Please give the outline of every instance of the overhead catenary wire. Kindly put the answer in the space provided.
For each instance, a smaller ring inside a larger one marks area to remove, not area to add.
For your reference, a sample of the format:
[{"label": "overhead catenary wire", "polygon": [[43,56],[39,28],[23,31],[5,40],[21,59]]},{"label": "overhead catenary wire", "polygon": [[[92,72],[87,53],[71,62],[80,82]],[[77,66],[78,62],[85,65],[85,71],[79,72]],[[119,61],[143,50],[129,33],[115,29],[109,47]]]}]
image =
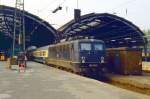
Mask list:
[{"label": "overhead catenary wire", "polygon": [[[42,12],[49,7],[51,7],[51,5],[55,3],[55,2],[59,0],[54,0],[49,3],[51,4],[47,4],[49,5],[44,7],[45,8],[40,9],[40,12]],[[66,1],[67,0],[63,0],[63,2],[57,5],[59,6],[56,7],[61,6],[66,2]]]},{"label": "overhead catenary wire", "polygon": [[77,9],[79,9],[79,1],[77,0]]},{"label": "overhead catenary wire", "polygon": [[122,3],[111,9],[110,10],[112,11],[116,9],[118,9],[124,6],[132,3],[138,0],[129,0],[127,1],[126,1]]},{"label": "overhead catenary wire", "polygon": [[[46,22],[43,20],[42,19],[41,23],[40,23],[34,27],[30,34],[31,35],[40,27],[43,22]],[[55,2],[58,0],[55,0],[51,1],[51,3],[47,6],[45,7],[41,10],[39,11],[42,12],[43,11]],[[58,7],[62,6],[66,1],[67,0],[63,0],[63,2],[58,5]],[[52,14],[48,14],[46,18],[47,18]],[[59,25],[57,24],[49,24],[52,25]]]},{"label": "overhead catenary wire", "polygon": [[43,7],[43,8],[38,11],[42,12],[46,10],[44,9],[48,9],[46,8],[51,7],[51,5],[55,3],[55,2],[59,0],[54,0],[52,1],[48,4],[48,5]]}]

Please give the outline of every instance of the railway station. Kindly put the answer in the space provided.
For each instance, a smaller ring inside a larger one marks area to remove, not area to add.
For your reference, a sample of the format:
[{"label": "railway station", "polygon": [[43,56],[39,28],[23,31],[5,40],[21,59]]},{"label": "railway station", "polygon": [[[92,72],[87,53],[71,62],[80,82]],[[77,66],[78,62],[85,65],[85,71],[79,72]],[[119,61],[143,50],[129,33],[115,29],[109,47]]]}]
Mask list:
[{"label": "railway station", "polygon": [[[58,99],[92,99],[110,99],[113,95],[113,99],[150,99],[150,67],[148,47],[148,38],[142,30],[134,23],[126,19],[115,14],[105,13],[89,13],[82,16],[82,9],[74,9],[74,18],[57,29],[50,23],[36,15],[29,12],[24,9],[24,0],[22,1],[16,0],[16,3],[15,7],[0,5],[0,99],[47,99],[51,98]],[[51,13],[55,13],[63,8],[60,6]]]}]

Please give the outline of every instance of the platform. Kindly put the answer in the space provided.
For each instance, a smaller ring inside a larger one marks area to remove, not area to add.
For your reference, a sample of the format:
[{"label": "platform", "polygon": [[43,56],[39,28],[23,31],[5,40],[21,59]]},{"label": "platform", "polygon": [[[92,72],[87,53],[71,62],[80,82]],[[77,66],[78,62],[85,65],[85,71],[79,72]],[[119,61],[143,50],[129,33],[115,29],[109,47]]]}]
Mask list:
[{"label": "platform", "polygon": [[28,67],[26,71],[27,72],[23,72],[19,73],[17,70],[17,66],[16,68],[14,65],[13,70],[6,69],[5,67],[6,63],[4,62],[0,62],[0,99],[150,99],[150,96],[130,91],[123,89],[98,81],[83,77],[70,73],[63,71],[37,63],[33,62],[29,62],[27,63]]},{"label": "platform", "polygon": [[150,62],[142,62],[142,70],[146,72],[149,72],[150,74]]},{"label": "platform", "polygon": [[107,76],[112,83],[118,85],[123,85],[120,87],[126,87],[127,89],[131,89],[135,91],[144,93],[150,95],[150,73],[144,73],[143,71],[143,74],[138,76],[139,75],[124,75],[110,74]]}]

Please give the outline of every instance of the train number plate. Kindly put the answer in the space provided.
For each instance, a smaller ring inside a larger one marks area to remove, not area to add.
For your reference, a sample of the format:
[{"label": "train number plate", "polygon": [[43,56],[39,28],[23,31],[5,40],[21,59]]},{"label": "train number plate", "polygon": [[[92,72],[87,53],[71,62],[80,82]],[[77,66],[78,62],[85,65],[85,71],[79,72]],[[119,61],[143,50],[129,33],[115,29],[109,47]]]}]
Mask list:
[{"label": "train number plate", "polygon": [[97,64],[89,64],[89,67],[97,67]]}]

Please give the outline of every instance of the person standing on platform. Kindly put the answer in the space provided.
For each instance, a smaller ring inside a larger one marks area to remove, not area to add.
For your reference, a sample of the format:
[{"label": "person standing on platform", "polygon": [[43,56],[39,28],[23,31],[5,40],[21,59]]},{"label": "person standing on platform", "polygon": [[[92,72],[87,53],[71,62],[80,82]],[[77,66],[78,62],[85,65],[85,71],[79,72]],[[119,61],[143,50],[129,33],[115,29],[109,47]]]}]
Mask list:
[{"label": "person standing on platform", "polygon": [[18,60],[19,72],[23,71],[24,73],[25,71],[25,69],[26,65],[25,67],[26,63],[26,58],[25,53],[21,52],[18,54]]}]

